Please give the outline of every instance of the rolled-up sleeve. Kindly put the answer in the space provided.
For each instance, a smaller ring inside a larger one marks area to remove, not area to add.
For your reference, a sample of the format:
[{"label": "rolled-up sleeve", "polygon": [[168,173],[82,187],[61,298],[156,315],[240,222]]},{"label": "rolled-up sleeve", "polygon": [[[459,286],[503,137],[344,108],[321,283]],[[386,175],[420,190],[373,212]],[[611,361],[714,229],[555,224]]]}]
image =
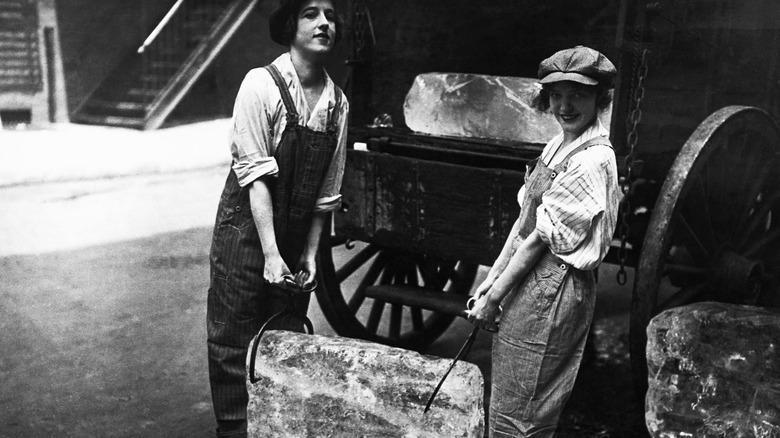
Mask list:
[{"label": "rolled-up sleeve", "polygon": [[347,133],[349,104],[343,95],[339,117],[338,128],[338,139],[336,148],[328,169],[323,180],[323,184],[315,204],[314,211],[323,212],[328,212],[337,209],[341,203],[341,196],[340,192],[343,178],[345,164],[347,144]]},{"label": "rolled-up sleeve", "polygon": [[233,118],[232,151],[234,158],[233,168],[237,176],[239,185],[244,187],[262,176],[278,174],[278,166],[272,152],[274,108],[269,108],[271,93],[275,86],[269,74],[263,69],[257,69],[249,72],[244,79],[241,85],[235,101]]},{"label": "rolled-up sleeve", "polygon": [[574,251],[588,236],[595,220],[605,212],[607,198],[605,173],[598,162],[577,160],[581,157],[573,157],[570,161],[568,169],[560,174],[553,182],[549,190],[542,195],[542,203],[538,206],[536,229],[554,254],[565,254]]}]

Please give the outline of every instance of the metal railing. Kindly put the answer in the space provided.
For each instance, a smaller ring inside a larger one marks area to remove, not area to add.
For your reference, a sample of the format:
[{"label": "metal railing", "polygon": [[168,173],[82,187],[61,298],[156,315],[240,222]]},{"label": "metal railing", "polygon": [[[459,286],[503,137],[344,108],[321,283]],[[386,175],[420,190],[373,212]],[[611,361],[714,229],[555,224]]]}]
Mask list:
[{"label": "metal railing", "polygon": [[141,89],[136,91],[139,95],[138,100],[144,103],[151,103],[158,94],[178,72],[189,55],[210,33],[230,4],[232,0],[177,0],[136,51],[141,58],[140,66]]},{"label": "metal railing", "polygon": [[144,41],[141,46],[137,49],[137,53],[142,54],[148,46],[154,41],[163,29],[169,22],[178,9],[180,8],[184,1],[185,0],[177,0],[176,2],[170,9],[163,18],[157,25],[150,34]]}]

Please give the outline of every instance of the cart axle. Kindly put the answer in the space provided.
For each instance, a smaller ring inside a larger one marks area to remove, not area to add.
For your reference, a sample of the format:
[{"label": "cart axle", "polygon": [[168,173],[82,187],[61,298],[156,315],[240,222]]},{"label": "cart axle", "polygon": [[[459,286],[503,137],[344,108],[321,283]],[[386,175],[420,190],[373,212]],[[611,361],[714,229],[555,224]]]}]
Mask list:
[{"label": "cart axle", "polygon": [[449,294],[419,287],[410,286],[388,285],[377,285],[368,287],[365,292],[366,297],[372,298],[392,303],[413,307],[417,307],[450,315],[466,318],[466,302],[469,296]]}]

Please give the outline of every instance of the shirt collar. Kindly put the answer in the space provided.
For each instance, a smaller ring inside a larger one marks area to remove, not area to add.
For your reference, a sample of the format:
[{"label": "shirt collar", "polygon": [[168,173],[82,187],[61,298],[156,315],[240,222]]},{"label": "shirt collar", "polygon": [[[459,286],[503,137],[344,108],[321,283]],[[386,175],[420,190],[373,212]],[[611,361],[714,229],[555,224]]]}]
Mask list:
[{"label": "shirt collar", "polygon": [[[559,148],[563,141],[563,131],[551,139],[543,150],[543,156],[542,161],[549,162],[548,166],[553,166],[557,164],[573,150],[591,139],[602,136],[607,137],[610,135],[597,116],[595,123],[593,123],[576,139],[564,148]],[[554,156],[550,157],[551,154],[555,154]]]},{"label": "shirt collar", "polygon": [[[277,67],[288,86],[292,90],[300,89],[301,85],[296,71],[292,62],[291,57],[289,52],[285,52],[277,57],[272,63]],[[323,73],[325,77],[325,87],[323,92],[331,102],[334,100],[334,84],[327,71],[323,67]]]}]

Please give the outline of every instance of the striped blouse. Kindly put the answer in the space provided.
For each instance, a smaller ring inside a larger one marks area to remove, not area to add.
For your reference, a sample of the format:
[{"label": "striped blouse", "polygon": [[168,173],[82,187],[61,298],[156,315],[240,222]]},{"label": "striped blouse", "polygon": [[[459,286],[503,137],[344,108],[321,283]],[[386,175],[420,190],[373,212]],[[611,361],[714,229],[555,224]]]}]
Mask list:
[{"label": "striped blouse", "polygon": [[[565,262],[578,269],[589,270],[596,268],[603,259],[608,251],[616,225],[620,195],[615,155],[611,149],[603,146],[593,146],[575,155],[570,160],[567,168],[554,179],[549,190],[542,195],[542,204],[538,207],[536,229],[544,242],[550,247],[551,251]],[[600,136],[608,136],[608,132],[598,120],[572,143],[562,148],[563,134],[556,135],[544,148],[540,159],[549,167],[556,166],[573,150],[588,140]],[[517,197],[521,206],[525,188],[521,187]]]}]

